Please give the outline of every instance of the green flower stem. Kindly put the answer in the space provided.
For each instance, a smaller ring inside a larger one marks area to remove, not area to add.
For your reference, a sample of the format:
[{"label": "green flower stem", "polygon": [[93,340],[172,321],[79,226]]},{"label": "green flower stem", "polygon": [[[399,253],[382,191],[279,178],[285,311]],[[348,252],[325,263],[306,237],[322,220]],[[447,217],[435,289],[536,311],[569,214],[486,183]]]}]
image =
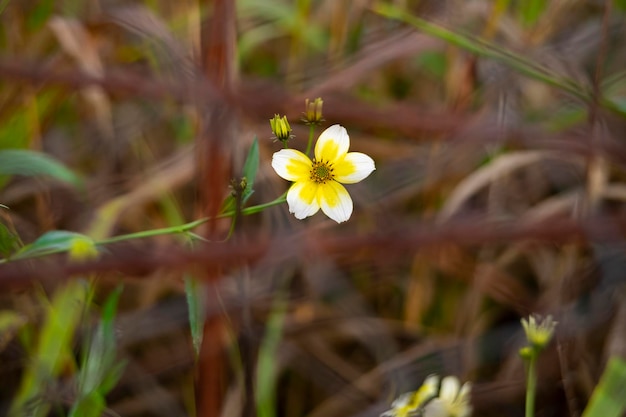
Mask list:
[{"label": "green flower stem", "polygon": [[[118,242],[170,234],[180,234],[185,233],[195,237],[191,230],[207,222],[210,218],[202,218],[197,220],[181,225],[138,232],[116,236],[95,242],[96,245],[104,245]],[[240,215],[248,215],[260,212],[267,208],[285,203],[286,199],[287,191],[273,201],[245,208],[241,210]],[[64,252],[67,250],[62,248],[60,249],[54,249],[41,253],[37,253],[30,256],[21,257],[20,259],[34,258]],[[234,217],[236,213],[235,209],[221,214],[216,217],[221,218]],[[10,262],[11,258],[0,259],[0,264]]]},{"label": "green flower stem", "polygon": [[308,157],[311,150],[314,134],[315,129],[315,125],[314,124],[310,124],[309,131],[309,137],[307,147],[305,153]]},{"label": "green flower stem", "polygon": [[112,243],[129,240],[149,237],[170,234],[184,233],[193,229],[207,222],[209,218],[202,218],[182,225],[163,228],[155,229],[139,232],[116,236],[96,242],[97,245],[109,244]]},{"label": "green flower stem", "polygon": [[536,365],[536,361],[538,353],[533,349],[533,350],[528,361],[528,369],[526,397],[525,410],[525,417],[534,417],[535,401],[537,382]]},{"label": "green flower stem", "polygon": [[[210,218],[202,218],[182,225],[139,232],[117,236],[97,242],[96,243],[100,245],[135,239],[170,234],[181,233],[185,233],[207,222]],[[265,203],[245,208],[241,210],[241,215],[248,215],[260,212],[267,208],[281,204],[286,201],[286,191],[284,194],[272,201]],[[236,212],[234,209],[216,216],[219,218],[235,217]]]},{"label": "green flower stem", "polygon": [[[287,191],[279,197],[272,201],[265,203],[253,206],[248,207],[241,210],[241,215],[248,215],[257,213],[263,211],[264,209],[284,203],[286,200]],[[234,216],[235,212],[234,211],[230,211],[221,214],[216,217],[219,218],[223,218],[230,217]],[[204,219],[205,223],[208,219]]]}]

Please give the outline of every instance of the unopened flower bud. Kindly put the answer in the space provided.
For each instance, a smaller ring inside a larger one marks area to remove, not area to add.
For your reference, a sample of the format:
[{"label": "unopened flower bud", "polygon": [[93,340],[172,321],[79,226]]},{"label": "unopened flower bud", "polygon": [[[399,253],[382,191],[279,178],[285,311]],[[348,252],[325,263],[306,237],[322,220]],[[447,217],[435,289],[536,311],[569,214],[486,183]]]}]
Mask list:
[{"label": "unopened flower bud", "polygon": [[275,114],[274,118],[270,119],[270,125],[273,133],[276,138],[281,141],[284,142],[288,141],[292,136],[291,133],[291,129],[286,116],[281,117],[277,114]]}]

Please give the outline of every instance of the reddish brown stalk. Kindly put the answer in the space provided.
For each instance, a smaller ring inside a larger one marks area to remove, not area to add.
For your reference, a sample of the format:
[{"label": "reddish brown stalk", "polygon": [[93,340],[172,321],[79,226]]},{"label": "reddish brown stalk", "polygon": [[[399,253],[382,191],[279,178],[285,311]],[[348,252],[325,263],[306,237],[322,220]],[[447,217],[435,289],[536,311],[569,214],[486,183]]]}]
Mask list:
[{"label": "reddish brown stalk", "polygon": [[[199,132],[196,143],[197,157],[196,161],[200,210],[200,215],[210,218],[204,235],[210,240],[219,240],[219,234],[217,217],[227,192],[229,181],[232,176],[231,157],[235,137],[236,123],[233,109],[229,106],[223,106],[200,98],[198,102]],[[203,3],[209,11],[208,21],[204,22],[201,41],[203,74],[213,87],[225,97],[232,96],[234,77],[234,61],[236,41],[235,22],[235,0],[209,0]],[[197,412],[199,417],[220,417],[225,389],[225,365],[227,361],[224,336],[224,319],[222,315],[208,316],[203,329],[203,341],[200,352],[196,393]],[[207,283],[205,290],[207,305],[219,304],[219,298],[214,285],[224,272],[219,264],[205,269]]]}]

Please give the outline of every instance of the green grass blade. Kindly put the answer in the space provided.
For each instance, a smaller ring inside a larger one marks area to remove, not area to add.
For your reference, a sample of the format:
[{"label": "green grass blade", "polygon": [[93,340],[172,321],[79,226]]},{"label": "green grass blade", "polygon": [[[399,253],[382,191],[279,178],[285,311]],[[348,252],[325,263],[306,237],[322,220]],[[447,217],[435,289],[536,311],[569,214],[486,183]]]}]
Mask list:
[{"label": "green grass blade", "polygon": [[46,154],[29,150],[17,149],[0,150],[0,175],[48,176],[77,187],[82,186],[82,180],[74,173],[59,162]]},{"label": "green grass blade", "polygon": [[243,193],[242,202],[244,205],[248,198],[252,195],[253,191],[253,186],[255,182],[258,169],[259,165],[259,153],[258,138],[255,137],[248,153],[243,169],[243,175],[246,179],[247,183],[246,187]]},{"label": "green grass blade", "polygon": [[4,224],[0,223],[0,256],[7,257],[19,249],[20,239],[12,231],[7,228]]},{"label": "green grass blade", "polygon": [[198,357],[202,341],[204,321],[204,309],[202,300],[202,283],[198,280],[191,276],[187,275],[184,280],[185,284],[185,293],[187,301],[190,326],[192,341],[196,358]]},{"label": "green grass blade", "polygon": [[594,390],[588,405],[583,413],[583,417],[621,417],[626,410],[626,361],[618,357],[612,357],[609,361],[599,383]]},{"label": "green grass blade", "polygon": [[520,17],[522,24],[526,27],[531,27],[535,25],[541,16],[547,5],[547,2],[544,0],[526,0],[518,3],[518,9]]},{"label": "green grass blade", "polygon": [[[258,138],[255,138],[249,150],[243,169],[243,175],[246,179],[246,186],[242,194],[242,204],[244,204],[254,192],[253,187],[258,169],[259,165],[259,155]],[[230,212],[235,210],[236,203],[233,194],[227,196],[223,203],[221,212],[224,213]]]},{"label": "green grass blade", "polygon": [[286,293],[281,290],[276,294],[274,302],[274,307],[268,321],[265,336],[260,347],[257,368],[257,378],[256,393],[257,412],[259,417],[274,417],[276,414],[276,394],[277,364],[276,359],[279,356],[277,351],[281,340],[287,308]]},{"label": "green grass blade", "polygon": [[[385,17],[406,23],[432,36],[436,37],[475,54],[496,60],[509,66],[522,74],[563,90],[576,97],[587,101],[591,100],[590,92],[569,78],[555,74],[554,72],[528,59],[504,49],[484,40],[469,35],[458,33],[413,15],[393,5],[380,2],[373,7],[375,12]],[[613,109],[613,104],[602,99],[601,104],[606,107]]]},{"label": "green grass blade", "polygon": [[44,324],[39,336],[34,356],[25,370],[17,393],[13,401],[9,415],[16,416],[45,417],[48,413],[50,405],[46,400],[46,388],[58,375],[63,366],[71,356],[73,336],[83,314],[87,292],[86,284],[82,281],[75,280],[58,289],[51,303],[46,310],[46,314]]},{"label": "green grass blade", "polygon": [[84,352],[78,379],[78,396],[69,413],[69,417],[99,417],[106,406],[105,396],[115,385],[120,378],[124,363],[116,363],[116,341],[114,329],[114,320],[116,316],[117,305],[123,288],[121,284],[109,295],[103,307],[100,321],[90,341],[85,344]]},{"label": "green grass blade", "polygon": [[20,251],[13,256],[13,259],[27,258],[30,257],[39,256],[67,251],[70,249],[75,239],[81,239],[90,242],[95,245],[92,239],[85,235],[74,232],[59,230],[53,230],[42,235],[32,243],[23,247]]}]

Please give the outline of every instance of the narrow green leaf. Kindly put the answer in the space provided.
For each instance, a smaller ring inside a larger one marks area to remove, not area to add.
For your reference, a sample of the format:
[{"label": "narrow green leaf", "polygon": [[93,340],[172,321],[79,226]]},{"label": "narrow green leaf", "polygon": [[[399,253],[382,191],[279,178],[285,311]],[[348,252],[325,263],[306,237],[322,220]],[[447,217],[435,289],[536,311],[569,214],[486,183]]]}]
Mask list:
[{"label": "narrow green leaf", "polygon": [[49,18],[54,11],[54,0],[44,0],[35,3],[35,5],[32,9],[28,16],[27,22],[27,26],[30,32],[41,28]]},{"label": "narrow green leaf", "polygon": [[588,404],[583,414],[583,417],[621,417],[626,410],[626,361],[618,357],[611,357],[607,365],[598,385],[595,388]]},{"label": "narrow green leaf", "polygon": [[253,186],[255,182],[258,169],[259,165],[259,153],[258,138],[255,138],[251,146],[243,168],[243,175],[246,179],[247,183],[246,189],[244,191],[243,200],[244,204],[253,191]]},{"label": "narrow green leaf", "polygon": [[185,277],[185,291],[187,302],[192,341],[195,353],[197,358],[199,354],[203,336],[204,316],[204,308],[202,300],[202,283],[193,277],[189,275]]},{"label": "narrow green leaf", "polygon": [[258,417],[274,417],[276,414],[276,406],[275,402],[276,396],[277,365],[276,358],[278,358],[278,349],[282,335],[287,308],[287,297],[285,291],[278,291],[274,299],[273,308],[271,314],[268,320],[264,338],[260,346],[257,367],[257,388],[255,392],[256,396],[257,411]]},{"label": "narrow green leaf", "polygon": [[[374,12],[386,17],[404,22],[428,34],[464,49],[472,53],[502,62],[519,72],[525,75],[561,89],[576,97],[585,100],[591,100],[590,91],[570,78],[557,73],[550,69],[521,55],[516,54],[484,39],[467,34],[460,33],[418,17],[393,4],[378,2],[373,7]],[[606,101],[600,101],[603,106],[611,108]]]},{"label": "narrow green leaf", "polygon": [[0,151],[0,175],[48,176],[75,186],[80,186],[83,182],[78,176],[59,162],[46,154],[29,150],[17,149],[5,149]]},{"label": "narrow green leaf", "polygon": [[71,248],[73,242],[77,239],[82,239],[93,243],[92,239],[85,235],[74,232],[59,230],[56,230],[47,232],[41,236],[32,243],[23,247],[12,259],[17,259],[67,251]]},{"label": "narrow green leaf", "polygon": [[68,417],[101,417],[106,405],[105,399],[103,395],[96,391],[94,391],[85,396],[80,398],[74,403],[71,411]]},{"label": "narrow green leaf", "polygon": [[119,285],[107,298],[101,311],[101,319],[91,338],[84,345],[80,371],[78,377],[78,391],[77,400],[70,409],[69,417],[99,417],[106,404],[104,399],[106,394],[113,388],[121,376],[125,363],[116,362],[116,341],[114,329],[114,320],[116,316],[117,305],[124,286]]},{"label": "narrow green leaf", "polygon": [[4,225],[5,224],[0,223],[0,256],[7,257],[14,252],[19,249],[19,238]]},{"label": "narrow green leaf", "polygon": [[626,97],[615,97],[608,100],[614,105],[614,110],[618,112],[622,117],[626,117]]},{"label": "narrow green leaf", "polygon": [[34,356],[25,370],[17,393],[13,401],[9,416],[20,416],[25,415],[24,410],[28,407],[28,415],[32,417],[45,417],[48,413],[51,404],[41,399],[46,398],[45,389],[56,378],[68,358],[71,358],[72,342],[75,331],[83,312],[87,293],[85,283],[77,280],[71,282],[57,290],[51,303],[46,310],[45,321],[38,340]]},{"label": "narrow green leaf", "polygon": [[[253,187],[258,169],[259,165],[259,153],[258,138],[255,138],[249,150],[243,169],[243,176],[246,180],[246,187],[243,192],[242,197],[242,205],[246,203],[249,198],[254,192]],[[235,210],[236,206],[235,198],[231,195],[226,197],[223,203],[221,212],[224,213],[230,212]]]},{"label": "narrow green leaf", "polygon": [[518,3],[518,9],[520,17],[521,23],[526,27],[531,27],[535,25],[541,16],[546,7],[547,3],[546,0],[526,0]]}]

